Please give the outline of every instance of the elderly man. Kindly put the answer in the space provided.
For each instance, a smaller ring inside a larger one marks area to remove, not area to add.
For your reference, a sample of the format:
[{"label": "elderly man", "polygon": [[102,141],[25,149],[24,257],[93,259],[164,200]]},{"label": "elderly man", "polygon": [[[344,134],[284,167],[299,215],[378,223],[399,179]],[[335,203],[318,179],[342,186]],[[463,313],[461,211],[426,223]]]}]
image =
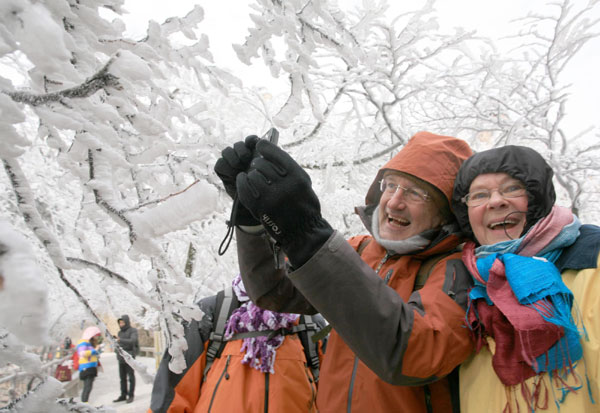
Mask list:
[{"label": "elderly man", "polygon": [[[321,216],[320,205],[307,174],[288,154],[269,142],[251,137],[224,150],[215,167],[229,194],[241,201],[234,214],[240,267],[249,295],[258,305],[272,310],[309,313],[321,312],[333,328],[322,367],[317,404],[320,413],[357,412],[447,412],[458,411],[457,384],[454,370],[472,352],[472,343],[464,321],[470,277],[454,249],[460,244],[455,221],[449,207],[455,177],[461,163],[473,153],[463,140],[422,132],[415,135],[400,152],[381,168],[367,193],[365,206],[356,209],[371,235],[353,237],[347,242]],[[287,255],[289,266],[283,265],[280,249]]]}]

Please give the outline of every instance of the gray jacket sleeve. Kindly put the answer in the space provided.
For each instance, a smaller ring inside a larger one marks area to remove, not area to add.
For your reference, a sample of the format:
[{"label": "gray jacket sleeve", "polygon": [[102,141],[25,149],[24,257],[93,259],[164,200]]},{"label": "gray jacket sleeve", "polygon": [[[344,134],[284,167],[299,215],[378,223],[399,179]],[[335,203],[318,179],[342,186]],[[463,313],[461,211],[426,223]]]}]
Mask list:
[{"label": "gray jacket sleeve", "polygon": [[236,227],[236,235],[240,272],[247,292],[251,300],[259,307],[273,311],[280,312],[303,314],[317,314],[316,310],[291,282],[287,275],[287,265],[283,265],[280,269],[275,268],[275,260],[271,244],[266,235],[257,235],[245,233]]},{"label": "gray jacket sleeve", "polygon": [[[467,330],[464,326],[464,310],[447,294],[446,288],[428,287],[413,292],[408,300],[404,301],[396,291],[388,286],[370,266],[363,261],[359,255],[338,232],[334,233],[322,248],[306,263],[288,276],[300,293],[304,294],[327,320],[352,351],[373,371],[386,382],[398,385],[422,385],[434,381],[447,374],[471,352],[471,345]],[[453,261],[443,260],[435,266],[437,282],[440,278],[469,277],[467,272],[458,274]],[[436,354],[426,354],[429,350]]]}]

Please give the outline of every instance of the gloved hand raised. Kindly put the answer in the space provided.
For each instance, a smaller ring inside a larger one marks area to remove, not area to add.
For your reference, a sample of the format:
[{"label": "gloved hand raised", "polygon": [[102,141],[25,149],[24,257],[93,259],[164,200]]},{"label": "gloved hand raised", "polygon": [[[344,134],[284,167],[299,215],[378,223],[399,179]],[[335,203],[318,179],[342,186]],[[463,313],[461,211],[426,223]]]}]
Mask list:
[{"label": "gloved hand raised", "polygon": [[[226,147],[221,153],[221,158],[218,159],[214,167],[214,171],[222,181],[228,195],[235,200],[237,196],[236,182],[236,178],[239,173],[247,171],[253,158],[253,153],[257,142],[259,138],[254,134],[245,138],[245,141],[238,141],[232,146]],[[245,207],[238,202],[235,213],[232,217],[236,225],[255,226],[260,224]]]},{"label": "gloved hand raised", "polygon": [[261,156],[253,159],[249,173],[240,173],[237,177],[237,188],[239,199],[242,203],[280,245],[294,267],[298,268],[311,258],[332,234],[333,230],[326,220],[322,218],[319,200],[312,188],[309,175],[284,151],[268,141],[260,140],[256,145],[256,149]]}]

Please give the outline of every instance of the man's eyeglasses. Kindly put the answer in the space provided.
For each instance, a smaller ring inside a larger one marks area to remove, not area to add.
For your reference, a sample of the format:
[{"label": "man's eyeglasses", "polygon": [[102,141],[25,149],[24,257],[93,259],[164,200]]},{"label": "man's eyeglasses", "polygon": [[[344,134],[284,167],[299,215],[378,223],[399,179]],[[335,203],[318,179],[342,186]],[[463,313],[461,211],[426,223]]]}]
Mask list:
[{"label": "man's eyeglasses", "polygon": [[471,192],[461,198],[461,201],[470,207],[479,206],[488,203],[493,192],[496,191],[504,198],[517,198],[526,195],[526,188],[521,184],[511,183],[495,189],[482,189]]},{"label": "man's eyeglasses", "polygon": [[385,178],[379,181],[380,187],[381,192],[393,195],[399,190],[397,189],[402,189],[402,195],[407,201],[415,203],[424,203],[429,201],[431,197],[428,193],[420,188],[416,187],[411,187],[407,188],[388,179]]}]

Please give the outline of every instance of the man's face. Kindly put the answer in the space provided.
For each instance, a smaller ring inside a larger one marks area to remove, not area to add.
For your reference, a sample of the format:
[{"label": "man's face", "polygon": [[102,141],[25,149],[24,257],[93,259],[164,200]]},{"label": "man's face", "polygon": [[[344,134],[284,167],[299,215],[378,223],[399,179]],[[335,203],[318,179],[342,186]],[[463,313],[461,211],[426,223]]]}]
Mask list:
[{"label": "man's face", "polygon": [[123,320],[119,320],[119,325],[121,328],[125,326],[126,324]]},{"label": "man's face", "polygon": [[514,187],[523,186],[521,182],[504,173],[490,173],[477,176],[470,185],[469,193],[482,190],[491,191],[489,200],[481,205],[468,207],[468,213],[469,221],[475,237],[481,245],[491,245],[503,241],[519,238],[526,223],[526,214],[528,206],[528,198],[526,194],[516,197],[504,197],[498,190],[508,191]]},{"label": "man's face", "polygon": [[[432,200],[420,203],[408,200],[404,197],[404,189],[400,188],[394,193],[389,193],[384,191],[379,202],[379,234],[382,239],[397,241],[403,240],[421,233],[426,230],[439,227],[442,223],[443,219],[438,208]],[[386,172],[383,177],[388,181],[406,188],[414,188],[422,192],[426,190],[417,184],[406,177],[392,172]]]}]

